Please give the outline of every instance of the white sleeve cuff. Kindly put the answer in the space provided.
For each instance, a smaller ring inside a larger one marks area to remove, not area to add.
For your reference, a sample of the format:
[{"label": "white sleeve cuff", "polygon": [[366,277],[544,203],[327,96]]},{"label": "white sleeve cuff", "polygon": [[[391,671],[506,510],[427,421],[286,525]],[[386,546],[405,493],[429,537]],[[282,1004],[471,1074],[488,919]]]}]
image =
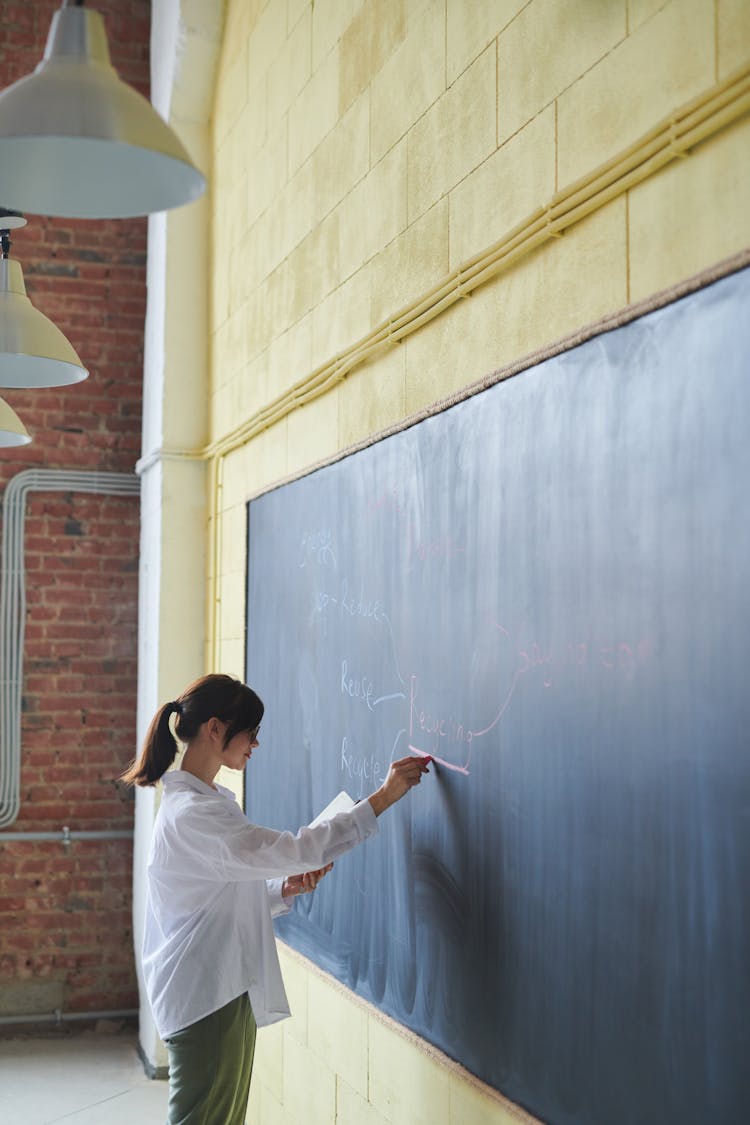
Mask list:
[{"label": "white sleeve cuff", "polygon": [[269,903],[272,917],[276,917],[288,913],[291,909],[292,900],[285,900],[282,894],[282,889],[285,878],[274,878],[266,881],[267,890]]}]

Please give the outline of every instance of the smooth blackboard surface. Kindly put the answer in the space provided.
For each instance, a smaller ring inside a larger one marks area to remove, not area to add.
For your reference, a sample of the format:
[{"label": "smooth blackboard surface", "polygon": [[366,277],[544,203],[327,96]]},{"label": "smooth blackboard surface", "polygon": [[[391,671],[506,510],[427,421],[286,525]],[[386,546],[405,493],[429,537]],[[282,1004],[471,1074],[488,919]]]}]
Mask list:
[{"label": "smooth blackboard surface", "polygon": [[739,1125],[749,1119],[750,888],[750,522],[747,499],[750,482],[750,274],[747,270],[535,367],[347,458],[254,500],[249,506],[247,675],[268,706],[247,781],[248,816],[287,829],[308,821],[342,788],[364,797],[410,745],[446,763],[383,819],[379,837],[342,859],[320,889],[277,925],[281,938],[514,1100],[554,1125]]}]

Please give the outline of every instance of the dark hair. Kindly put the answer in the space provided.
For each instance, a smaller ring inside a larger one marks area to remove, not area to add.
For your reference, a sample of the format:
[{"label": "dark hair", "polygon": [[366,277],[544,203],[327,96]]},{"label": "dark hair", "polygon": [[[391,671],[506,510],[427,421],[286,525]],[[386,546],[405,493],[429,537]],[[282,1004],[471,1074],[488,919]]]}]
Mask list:
[{"label": "dark hair", "polygon": [[[154,785],[173,763],[178,749],[178,741],[187,742],[194,738],[202,724],[214,717],[228,723],[224,741],[225,747],[237,733],[257,729],[263,716],[264,706],[257,694],[248,686],[232,676],[221,674],[210,674],[197,679],[175,700],[164,704],[154,716],[147,732],[141,754],[121,776],[121,781],[142,786]],[[172,713],[177,715],[173,734],[169,724]]]}]

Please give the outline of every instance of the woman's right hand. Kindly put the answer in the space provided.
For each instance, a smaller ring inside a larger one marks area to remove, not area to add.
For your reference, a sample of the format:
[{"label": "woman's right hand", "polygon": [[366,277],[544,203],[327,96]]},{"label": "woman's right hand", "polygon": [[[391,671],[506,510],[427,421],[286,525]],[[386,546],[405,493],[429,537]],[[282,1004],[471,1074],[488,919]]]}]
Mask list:
[{"label": "woman's right hand", "polygon": [[420,783],[422,775],[429,772],[430,757],[416,756],[402,758],[392,763],[389,769],[387,777],[381,787],[368,798],[376,816],[380,814],[403,797],[409,790]]}]

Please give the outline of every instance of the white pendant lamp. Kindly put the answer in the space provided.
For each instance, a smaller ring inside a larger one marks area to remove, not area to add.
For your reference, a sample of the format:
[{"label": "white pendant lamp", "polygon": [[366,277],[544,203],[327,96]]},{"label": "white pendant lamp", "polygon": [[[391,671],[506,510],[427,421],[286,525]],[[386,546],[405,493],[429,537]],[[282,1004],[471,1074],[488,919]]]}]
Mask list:
[{"label": "white pendant lamp", "polygon": [[111,64],[102,14],[80,5],[69,6],[67,2],[54,14],[43,59],[34,73],[14,83],[0,94],[0,198],[6,206],[46,215],[85,218],[114,218],[144,215],[178,206],[198,198],[205,190],[205,178],[193,164],[177,136],[142,95],[120,80]]},{"label": "white pendant lamp", "polygon": [[0,447],[11,447],[24,445],[29,443],[31,439],[19,417],[8,405],[4,400],[0,398]]},{"label": "white pendant lamp", "polygon": [[0,387],[31,388],[57,387],[78,383],[87,377],[88,372],[72,346],[60,330],[47,317],[34,307],[27,296],[20,263],[8,257],[10,246],[10,231],[24,225],[26,221],[23,216],[0,209],[0,239],[2,247],[0,262]]}]

